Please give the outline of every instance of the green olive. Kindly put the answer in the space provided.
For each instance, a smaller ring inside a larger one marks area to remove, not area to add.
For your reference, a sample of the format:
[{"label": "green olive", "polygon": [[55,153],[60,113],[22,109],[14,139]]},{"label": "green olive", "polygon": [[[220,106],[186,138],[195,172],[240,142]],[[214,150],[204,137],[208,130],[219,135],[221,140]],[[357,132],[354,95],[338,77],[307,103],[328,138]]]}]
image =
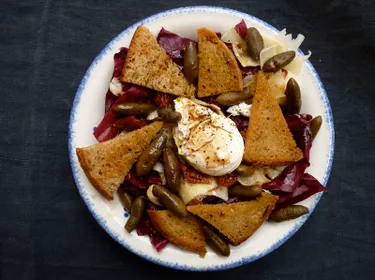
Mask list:
[{"label": "green olive", "polygon": [[247,50],[250,56],[253,60],[258,61],[260,58],[260,53],[264,47],[264,42],[262,37],[260,33],[256,28],[252,27],[247,29],[246,40]]},{"label": "green olive", "polygon": [[263,65],[262,70],[265,72],[276,72],[284,67],[290,63],[294,58],[296,54],[295,51],[288,51],[281,53],[277,54],[266,61]]},{"label": "green olive", "polygon": [[192,42],[189,42],[186,47],[185,49],[184,56],[184,66],[183,70],[185,75],[187,79],[190,83],[195,83],[196,80],[198,76],[198,56],[197,52],[196,43]]},{"label": "green olive", "polygon": [[321,116],[319,115],[315,117],[311,122],[312,139],[316,139],[315,138],[319,131],[322,124],[322,120],[323,121]]},{"label": "green olive", "polygon": [[236,184],[230,187],[229,186],[228,192],[230,195],[237,196],[241,196],[253,198],[256,197],[261,194],[262,190],[262,187],[257,185],[251,186],[244,186],[240,184]]},{"label": "green olive", "polygon": [[134,199],[133,198],[128,192],[123,190],[124,189],[120,187],[118,190],[118,193],[119,197],[123,204],[126,210],[130,215],[131,213],[131,207]]},{"label": "green olive", "polygon": [[124,104],[119,104],[115,106],[112,110],[116,113],[120,115],[133,115],[138,116],[143,115],[147,115],[156,109],[155,105],[150,104],[136,103],[122,103]]},{"label": "green olive", "polygon": [[225,256],[229,256],[230,254],[230,248],[229,246],[218,233],[215,232],[211,227],[207,225],[203,225],[203,229],[206,239],[207,242],[214,251],[221,255]]},{"label": "green olive", "polygon": [[167,209],[172,211],[178,215],[183,217],[187,217],[188,213],[186,209],[186,206],[182,200],[176,195],[171,192],[166,188],[160,185],[154,185],[152,190],[154,195],[158,197],[161,202]]},{"label": "green olive", "polygon": [[137,227],[143,215],[145,207],[145,201],[143,197],[137,197],[134,201],[131,208],[131,215],[127,221],[125,227],[125,228],[129,233]]},{"label": "green olive", "polygon": [[286,100],[287,106],[290,114],[296,114],[300,112],[301,104],[302,104],[301,97],[301,93],[300,88],[297,82],[292,78],[290,78],[287,84],[286,91],[285,90]]},{"label": "green olive", "polygon": [[229,106],[236,105],[240,103],[250,99],[253,95],[254,94],[250,91],[248,92],[229,92],[220,94],[217,98],[217,102],[222,105]]},{"label": "green olive", "polygon": [[174,111],[170,109],[158,109],[158,114],[161,119],[166,122],[174,123],[178,122],[181,118],[181,114],[178,112]]},{"label": "green olive", "polygon": [[136,171],[138,176],[143,176],[149,173],[152,169],[160,157],[162,153],[166,143],[166,141],[168,137],[168,127],[163,127],[160,131],[156,137],[152,142],[141,155],[138,160],[136,164]]},{"label": "green olive", "polygon": [[292,205],[284,208],[281,208],[273,211],[269,217],[269,220],[275,222],[280,222],[297,218],[308,213],[309,213],[309,209],[307,207],[299,205]]},{"label": "green olive", "polygon": [[168,135],[167,140],[165,146],[167,148],[171,148],[176,154],[178,151],[178,149],[173,137],[172,129],[171,129],[168,131]]},{"label": "green olive", "polygon": [[179,162],[177,157],[174,151],[170,147],[166,147],[163,153],[163,159],[164,171],[168,187],[171,191],[176,193],[179,191],[180,183],[180,177]]},{"label": "green olive", "polygon": [[235,171],[238,175],[243,176],[251,176],[254,172],[255,171],[254,167],[243,164],[241,164]]}]

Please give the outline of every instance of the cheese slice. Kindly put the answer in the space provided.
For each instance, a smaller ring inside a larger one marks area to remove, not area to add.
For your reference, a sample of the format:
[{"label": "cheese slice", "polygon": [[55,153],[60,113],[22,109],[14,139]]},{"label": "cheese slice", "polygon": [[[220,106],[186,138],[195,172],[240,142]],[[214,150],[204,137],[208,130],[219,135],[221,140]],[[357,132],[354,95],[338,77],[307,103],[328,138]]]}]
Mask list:
[{"label": "cheese slice", "polygon": [[[233,52],[237,59],[243,67],[253,66],[263,66],[264,62],[270,58],[275,55],[289,50],[293,50],[297,52],[298,48],[300,47],[306,37],[299,33],[295,39],[293,39],[291,34],[287,34],[286,28],[284,29],[277,34],[273,36],[269,37],[262,34],[263,39],[264,43],[264,47],[260,54],[260,61],[255,61],[248,55],[247,50],[246,42],[242,39],[234,28],[231,28],[222,35],[221,40],[224,42],[233,44],[232,45]],[[311,56],[310,50],[307,55],[300,56],[296,56],[291,63],[284,67],[287,71],[291,72],[296,75],[300,74],[302,67],[305,61]]]},{"label": "cheese slice", "polygon": [[215,179],[213,178],[210,184],[196,184],[190,183],[184,180],[181,181],[180,187],[179,194],[184,203],[187,204],[192,200],[195,198],[198,198],[202,196],[215,196],[224,200],[228,200],[228,189],[225,187],[218,187],[218,185]]},{"label": "cheese slice", "polygon": [[273,179],[281,173],[285,168],[285,166],[276,166],[274,167],[259,167],[255,169],[254,173],[250,176],[238,176],[238,181],[241,185],[246,186],[251,186],[260,185],[260,186],[268,182]]}]

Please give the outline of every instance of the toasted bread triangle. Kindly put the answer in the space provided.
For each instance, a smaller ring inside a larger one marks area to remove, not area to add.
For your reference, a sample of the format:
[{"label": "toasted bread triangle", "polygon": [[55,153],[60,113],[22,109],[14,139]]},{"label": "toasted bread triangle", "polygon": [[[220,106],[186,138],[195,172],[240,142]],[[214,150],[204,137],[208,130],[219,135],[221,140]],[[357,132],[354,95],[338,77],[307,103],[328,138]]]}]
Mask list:
[{"label": "toasted bread triangle", "polygon": [[128,133],[124,135],[120,135],[110,140],[82,148],[77,148],[76,151],[80,164],[89,180],[98,191],[107,199],[112,200],[113,198],[113,192],[117,191],[117,190],[134,163],[150,143],[154,135],[159,131],[162,126],[162,122],[154,122],[154,123],[134,131]]},{"label": "toasted bread triangle", "polygon": [[238,245],[250,237],[263,223],[270,215],[279,197],[263,192],[256,200],[226,204],[227,203],[219,204],[205,204],[189,206],[187,207],[188,211],[198,216],[210,224],[214,227],[229,240],[230,243],[234,245]]},{"label": "toasted bread triangle", "polygon": [[159,91],[179,96],[194,96],[195,90],[194,86],[190,85],[184,75],[173,61],[159,45],[156,39],[150,31],[145,26],[139,26],[133,36],[126,59],[121,77],[121,81],[139,85]]},{"label": "toasted bread triangle", "polygon": [[206,248],[205,237],[203,232],[202,227],[199,221],[195,216],[191,215],[181,218],[172,212],[168,210],[149,210],[148,214],[152,223],[157,230],[169,241],[174,244],[183,249],[195,252],[203,257],[206,252]]},{"label": "toasted bread triangle", "polygon": [[251,116],[245,139],[245,150],[243,160],[254,165],[263,165],[268,166],[287,165],[302,159],[303,155],[302,151],[298,148],[295,142],[280,108],[263,73],[258,71],[256,90],[251,111]]},{"label": "toasted bread triangle", "polygon": [[204,97],[216,95],[222,93],[233,91],[243,91],[243,81],[241,71],[233,54],[229,49],[218,37],[214,32],[206,28],[201,28],[197,30],[199,40],[198,41],[199,72],[198,75],[198,97]]}]

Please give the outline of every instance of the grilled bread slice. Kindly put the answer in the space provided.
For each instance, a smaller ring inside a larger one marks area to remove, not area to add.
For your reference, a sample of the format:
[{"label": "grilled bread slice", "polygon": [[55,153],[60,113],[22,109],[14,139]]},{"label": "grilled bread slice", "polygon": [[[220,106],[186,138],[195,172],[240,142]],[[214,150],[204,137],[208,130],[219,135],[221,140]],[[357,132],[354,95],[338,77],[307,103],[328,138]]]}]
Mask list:
[{"label": "grilled bread slice", "polygon": [[206,28],[201,28],[197,30],[198,36],[198,53],[199,61],[198,84],[198,97],[204,97],[216,95],[222,93],[233,91],[243,91],[243,81],[241,71],[233,54],[229,49],[218,37],[214,32]]},{"label": "grilled bread slice", "polygon": [[195,216],[191,215],[181,218],[172,212],[168,210],[149,210],[148,214],[152,223],[157,230],[159,232],[169,241],[179,247],[186,250],[192,251],[198,253],[202,258],[206,253],[206,248],[205,237],[203,232],[202,227],[199,221]]},{"label": "grilled bread slice", "polygon": [[150,143],[154,135],[159,131],[162,126],[162,122],[155,122],[137,130],[128,133],[124,135],[120,135],[110,140],[82,148],[77,148],[76,151],[80,164],[89,180],[93,185],[103,196],[109,200],[113,200],[113,192],[117,191],[117,190],[134,163]]},{"label": "grilled bread slice", "polygon": [[303,155],[302,151],[298,148],[295,142],[280,108],[273,94],[265,76],[262,72],[258,72],[256,90],[251,111],[251,116],[245,139],[245,150],[243,160],[249,162],[253,165],[261,165],[268,166],[287,165],[302,159]]},{"label": "grilled bread slice", "polygon": [[192,97],[195,93],[195,87],[190,84],[178,67],[159,45],[156,39],[150,31],[145,26],[139,26],[133,35],[122,73],[121,81],[139,85],[159,91],[179,96]]},{"label": "grilled bread slice", "polygon": [[279,197],[268,193],[264,192],[255,200],[228,204],[224,203],[220,204],[205,204],[189,206],[187,207],[188,211],[198,216],[213,226],[234,245],[238,245],[250,237],[263,223],[270,215]]}]

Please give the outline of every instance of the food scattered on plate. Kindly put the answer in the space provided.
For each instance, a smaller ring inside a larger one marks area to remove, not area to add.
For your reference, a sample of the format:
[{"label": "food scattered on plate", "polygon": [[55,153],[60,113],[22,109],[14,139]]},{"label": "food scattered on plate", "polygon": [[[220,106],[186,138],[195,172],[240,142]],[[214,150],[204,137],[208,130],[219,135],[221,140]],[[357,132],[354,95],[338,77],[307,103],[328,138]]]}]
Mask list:
[{"label": "food scattered on plate", "polygon": [[112,200],[118,194],[129,217],[123,227],[129,234],[148,235],[153,246],[159,252],[170,242],[183,249],[205,256],[207,245],[220,255],[229,257],[231,246],[237,246],[251,237],[264,222],[281,222],[297,218],[308,213],[308,209],[298,203],[315,194],[327,190],[313,176],[305,172],[309,165],[310,149],[322,123],[322,117],[300,112],[302,103],[299,77],[303,64],[311,54],[298,56],[297,51],[304,39],[301,34],[294,39],[284,30],[273,36],[267,36],[254,27],[249,27],[242,21],[222,34],[204,27],[197,29],[198,41],[182,37],[162,28],[156,38],[145,26],[139,26],[133,36],[129,48],[123,47],[114,56],[114,71],[104,103],[105,115],[93,134],[99,143],[86,147],[78,147],[76,151],[81,167],[92,184],[105,199]]}]

